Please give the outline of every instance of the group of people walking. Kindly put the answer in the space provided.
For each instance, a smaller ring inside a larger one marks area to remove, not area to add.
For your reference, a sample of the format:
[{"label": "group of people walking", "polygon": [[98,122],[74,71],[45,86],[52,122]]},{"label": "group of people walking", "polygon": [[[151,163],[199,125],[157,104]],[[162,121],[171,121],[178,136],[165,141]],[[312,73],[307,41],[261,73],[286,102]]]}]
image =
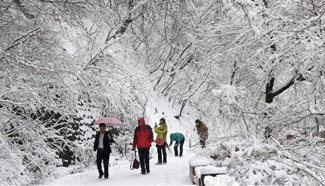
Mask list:
[{"label": "group of people walking", "polygon": [[162,164],[167,164],[167,155],[166,148],[170,149],[169,148],[173,143],[173,141],[177,141],[174,146],[175,156],[178,156],[178,146],[180,149],[180,158],[183,153],[183,147],[185,140],[184,134],[178,133],[174,133],[170,134],[170,143],[168,146],[167,141],[168,127],[165,119],[163,118],[160,119],[159,124],[155,123],[154,131],[157,135],[156,141],[153,138],[153,131],[151,127],[145,123],[145,118],[138,118],[138,125],[135,130],[134,135],[133,142],[132,147],[133,145],[132,151],[137,147],[139,155],[140,164],[141,170],[141,174],[150,174],[149,156],[151,144],[153,142],[157,143],[156,144],[158,155],[158,160],[157,165]]},{"label": "group of people walking", "polygon": [[[152,142],[155,142],[156,144],[158,155],[158,161],[156,164],[158,165],[167,163],[167,158],[166,147],[168,150],[175,140],[174,153],[176,157],[182,157],[183,153],[183,146],[185,142],[185,138],[183,134],[179,133],[170,133],[170,142],[168,145],[167,140],[168,128],[165,118],[160,118],[159,125],[156,123],[153,131],[157,134],[156,140],[154,140],[152,128],[146,124],[144,116],[138,119],[138,125],[135,129],[134,133],[132,146],[132,150],[138,149],[138,152],[141,170],[141,174],[149,174],[150,172],[149,157],[150,153],[150,149]],[[110,144],[114,142],[113,138],[111,133],[106,131],[106,125],[102,123],[99,125],[100,131],[96,135],[94,146],[94,151],[97,151],[97,166],[99,174],[99,178],[103,178],[108,179],[109,173],[108,171],[109,159],[111,151]],[[208,129],[206,125],[199,120],[195,120],[196,127],[200,140],[200,144],[203,149],[205,146],[205,142],[208,138]],[[102,169],[102,162],[104,165],[104,172]]]}]

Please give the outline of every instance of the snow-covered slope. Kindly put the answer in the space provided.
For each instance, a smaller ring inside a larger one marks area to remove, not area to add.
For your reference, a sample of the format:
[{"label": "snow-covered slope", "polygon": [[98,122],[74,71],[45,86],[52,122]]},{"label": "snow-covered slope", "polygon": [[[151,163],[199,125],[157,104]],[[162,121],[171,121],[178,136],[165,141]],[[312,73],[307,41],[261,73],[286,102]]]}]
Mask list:
[{"label": "snow-covered slope", "polygon": [[163,98],[156,96],[155,95],[154,100],[153,100],[148,103],[146,110],[146,114],[150,125],[151,125],[153,128],[155,123],[159,123],[160,118],[165,118],[168,125],[168,134],[178,132],[182,133],[185,136],[187,143],[189,138],[192,138],[194,134],[195,135],[194,131],[195,125],[194,123],[195,119],[188,115],[181,116],[180,119],[177,119],[173,116],[176,116],[178,112],[172,107],[172,103],[171,103],[167,101]]}]

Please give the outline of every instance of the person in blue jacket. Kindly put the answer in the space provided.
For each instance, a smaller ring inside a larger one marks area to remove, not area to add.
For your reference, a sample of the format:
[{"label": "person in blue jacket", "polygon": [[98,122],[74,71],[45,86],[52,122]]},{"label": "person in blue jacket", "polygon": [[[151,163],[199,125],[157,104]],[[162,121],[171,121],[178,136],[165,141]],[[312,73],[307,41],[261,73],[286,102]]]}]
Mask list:
[{"label": "person in blue jacket", "polygon": [[170,142],[169,146],[171,146],[173,143],[173,141],[177,141],[176,142],[174,146],[174,150],[176,158],[178,155],[178,146],[180,146],[180,156],[178,157],[182,157],[183,151],[183,147],[185,140],[185,138],[183,134],[179,133],[173,133],[171,134],[170,135]]}]

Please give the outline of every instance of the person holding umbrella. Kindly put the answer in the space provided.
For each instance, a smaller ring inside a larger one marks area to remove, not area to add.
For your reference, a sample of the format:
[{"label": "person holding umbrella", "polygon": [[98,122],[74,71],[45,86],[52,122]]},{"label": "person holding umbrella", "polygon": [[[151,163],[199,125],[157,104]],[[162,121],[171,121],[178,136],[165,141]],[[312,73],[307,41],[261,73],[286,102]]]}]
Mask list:
[{"label": "person holding umbrella", "polygon": [[148,125],[145,124],[145,118],[142,117],[138,119],[138,125],[135,130],[134,135],[133,143],[132,146],[133,146],[132,150],[136,150],[135,149],[136,146],[138,148],[139,158],[140,158],[141,174],[145,175],[146,173],[149,174],[150,172],[149,160],[149,156],[151,144],[153,141],[153,133],[152,128]]},{"label": "person holding umbrella", "polygon": [[[97,166],[99,174],[99,178],[100,180],[103,176],[104,174],[105,179],[108,179],[109,175],[108,169],[109,165],[109,159],[111,151],[111,147],[110,146],[114,141],[110,132],[106,131],[106,124],[104,123],[100,123],[99,126],[100,131],[96,134],[94,145],[94,151],[97,151],[97,158],[96,163],[97,161]],[[102,165],[102,161],[104,165],[104,172],[103,174]]]}]

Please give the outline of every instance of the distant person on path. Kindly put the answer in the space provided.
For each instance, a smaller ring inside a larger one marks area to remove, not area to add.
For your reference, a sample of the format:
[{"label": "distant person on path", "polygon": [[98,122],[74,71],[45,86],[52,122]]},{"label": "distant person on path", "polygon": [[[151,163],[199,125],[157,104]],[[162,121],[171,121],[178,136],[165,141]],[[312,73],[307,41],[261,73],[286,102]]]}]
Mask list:
[{"label": "distant person on path", "polygon": [[205,143],[208,138],[208,129],[206,125],[201,121],[197,119],[195,122],[198,135],[199,135],[200,143],[201,147],[204,148],[205,148]]},{"label": "distant person on path", "polygon": [[[100,130],[96,135],[94,145],[94,151],[97,151],[97,158],[96,163],[97,161],[97,166],[99,174],[99,176],[100,180],[103,176],[104,174],[105,179],[108,179],[109,175],[108,169],[109,165],[109,159],[111,151],[111,147],[110,146],[114,141],[111,133],[106,131],[106,125],[103,123],[102,123],[98,125]],[[103,174],[102,165],[102,161],[104,165],[104,172]]]},{"label": "distant person on path", "polygon": [[145,118],[142,117],[138,119],[138,125],[135,130],[134,135],[133,146],[132,150],[135,150],[135,147],[139,148],[138,149],[140,161],[141,170],[141,174],[146,174],[150,173],[149,160],[149,155],[151,144],[153,141],[153,133],[152,128],[148,125],[145,124]]},{"label": "distant person on path", "polygon": [[173,141],[177,141],[176,142],[174,146],[174,150],[176,158],[178,155],[178,146],[180,146],[180,153],[179,157],[182,157],[183,153],[183,147],[185,140],[185,138],[183,134],[179,133],[173,133],[171,134],[170,135],[170,142],[169,146],[171,146],[173,143]]},{"label": "distant person on path", "polygon": [[[156,134],[157,132],[156,145],[158,153],[158,162],[155,164],[160,164],[165,163],[163,164],[167,163],[166,143],[166,138],[168,130],[168,127],[166,122],[164,118],[161,118],[159,123],[159,127],[156,123],[154,130]],[[163,155],[163,159],[162,161],[162,157]]]}]

